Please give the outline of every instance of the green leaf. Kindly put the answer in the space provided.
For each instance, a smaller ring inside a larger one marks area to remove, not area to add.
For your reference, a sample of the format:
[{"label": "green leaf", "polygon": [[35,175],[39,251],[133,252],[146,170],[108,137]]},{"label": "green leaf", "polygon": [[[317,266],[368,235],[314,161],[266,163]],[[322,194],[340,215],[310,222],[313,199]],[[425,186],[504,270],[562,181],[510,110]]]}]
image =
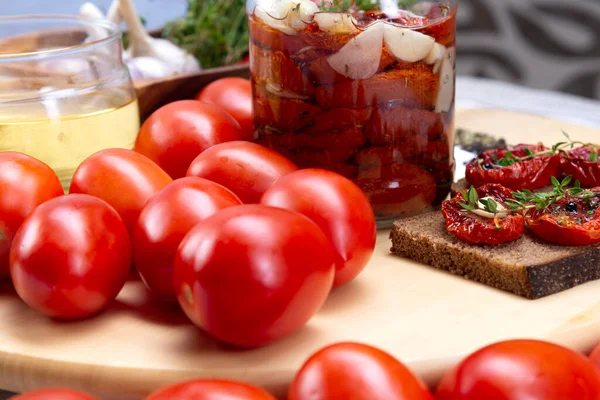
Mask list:
[{"label": "green leaf", "polygon": [[558,149],[567,144],[569,143],[567,142],[559,142],[555,144],[554,144],[552,148],[552,152],[555,153]]},{"label": "green leaf", "polygon": [[[366,11],[376,10],[379,6],[378,1],[376,0],[356,0],[355,3],[357,7],[361,10]],[[412,2],[414,5],[414,0]],[[408,1],[409,3],[412,1]]]},{"label": "green leaf", "polygon": [[398,6],[405,9],[410,7],[414,5],[417,1],[415,0],[398,0]]},{"label": "green leaf", "polygon": [[510,200],[506,200],[505,203],[505,204],[511,211],[515,211],[520,209],[523,206],[518,202]]},{"label": "green leaf", "polygon": [[458,204],[464,209],[470,211],[474,210],[475,208],[475,207],[469,204],[464,204],[466,203],[459,202]]},{"label": "green leaf", "polygon": [[568,193],[573,196],[577,196],[579,194],[583,192],[583,190],[584,189],[575,187],[568,190]]},{"label": "green leaf", "polygon": [[525,152],[527,156],[534,157],[535,157],[535,152],[529,148],[525,147],[524,149],[524,153]]},{"label": "green leaf", "polygon": [[497,164],[504,167],[511,166],[515,163],[515,160],[512,159],[502,158],[497,161]]},{"label": "green leaf", "polygon": [[558,181],[556,177],[552,176],[551,178],[551,182],[554,187],[557,188],[561,186],[560,182]]},{"label": "green leaf", "polygon": [[487,199],[487,203],[485,207],[485,210],[492,213],[496,213],[497,211],[498,205],[495,200],[491,199]]},{"label": "green leaf", "polygon": [[508,151],[504,153],[504,158],[509,159],[513,159],[515,158],[513,153],[509,151]]},{"label": "green leaf", "polygon": [[534,196],[534,200],[538,202],[545,202],[547,198],[548,194],[546,193],[536,193]]},{"label": "green leaf", "polygon": [[527,199],[525,193],[521,192],[513,192],[512,194],[515,199],[523,201],[527,201],[525,200]]},{"label": "green leaf", "polygon": [[523,189],[523,193],[525,193],[527,197],[533,197],[534,195],[532,191],[528,189]]},{"label": "green leaf", "polygon": [[505,202],[506,206],[510,208],[511,210],[515,211],[519,210],[524,207],[524,204],[521,202],[515,200],[509,199],[508,198]]},{"label": "green leaf", "polygon": [[479,199],[478,194],[474,186],[471,186],[468,192],[468,200],[471,205],[476,206]]},{"label": "green leaf", "polygon": [[561,187],[564,187],[568,185],[572,180],[572,175],[568,175],[570,176],[565,177],[560,184]]},{"label": "green leaf", "polygon": [[163,28],[162,37],[175,43],[194,55],[201,63],[204,68],[208,68],[226,65],[236,64],[248,53],[249,39],[245,0],[188,0],[188,9],[185,16],[167,23]]},{"label": "green leaf", "polygon": [[581,188],[581,184],[579,180],[576,180],[575,184],[574,185],[575,188]]},{"label": "green leaf", "polygon": [[561,131],[564,137],[565,136],[569,141],[570,142],[572,141],[568,133],[566,133],[562,128]]},{"label": "green leaf", "polygon": [[599,161],[598,160],[598,152],[596,151],[592,151],[590,154],[590,161],[595,162]]}]

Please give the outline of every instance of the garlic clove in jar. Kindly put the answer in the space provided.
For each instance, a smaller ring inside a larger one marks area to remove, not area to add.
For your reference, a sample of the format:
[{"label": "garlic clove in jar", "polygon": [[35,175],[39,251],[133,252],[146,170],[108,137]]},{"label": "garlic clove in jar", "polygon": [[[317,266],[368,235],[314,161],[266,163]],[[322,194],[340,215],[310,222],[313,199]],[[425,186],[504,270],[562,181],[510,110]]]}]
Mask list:
[{"label": "garlic clove in jar", "polygon": [[435,112],[448,112],[452,106],[454,98],[455,72],[455,59],[456,49],[454,48],[449,48],[441,64],[438,93],[435,108]]},{"label": "garlic clove in jar", "polygon": [[336,53],[327,58],[328,63],[334,70],[340,74],[353,79],[366,79],[372,77],[378,70],[382,53],[383,41],[383,37],[386,23],[381,22],[376,22],[359,34],[353,38]]},{"label": "garlic clove in jar", "polygon": [[311,0],[291,0],[290,3],[288,13],[286,20],[287,25],[293,29],[297,31],[304,29],[306,25],[312,23],[314,15],[319,11],[319,7]]},{"label": "garlic clove in jar", "polygon": [[314,14],[319,11],[318,7],[312,0],[262,0],[258,1],[254,11],[256,16],[269,26],[282,32],[289,35],[295,35],[297,31],[303,30],[306,26],[312,22]]},{"label": "garlic clove in jar", "polygon": [[409,29],[386,23],[384,33],[384,40],[387,48],[393,57],[400,61],[407,62],[416,62],[425,59],[431,51],[435,43],[435,39],[422,33]]},{"label": "garlic clove in jar", "polygon": [[348,34],[358,32],[357,22],[351,14],[347,13],[321,12],[314,14],[314,19],[321,31],[333,34]]},{"label": "garlic clove in jar", "polygon": [[272,28],[282,32],[288,35],[295,35],[297,32],[286,24],[284,21],[287,14],[284,14],[284,17],[280,18],[272,15],[269,12],[258,6],[257,5],[254,12],[256,17],[260,19],[264,23],[268,26]]},{"label": "garlic clove in jar", "polygon": [[435,43],[431,51],[424,60],[425,63],[429,65],[434,65],[433,70],[434,73],[438,73],[440,69],[443,60],[447,52],[447,48],[439,43]]}]

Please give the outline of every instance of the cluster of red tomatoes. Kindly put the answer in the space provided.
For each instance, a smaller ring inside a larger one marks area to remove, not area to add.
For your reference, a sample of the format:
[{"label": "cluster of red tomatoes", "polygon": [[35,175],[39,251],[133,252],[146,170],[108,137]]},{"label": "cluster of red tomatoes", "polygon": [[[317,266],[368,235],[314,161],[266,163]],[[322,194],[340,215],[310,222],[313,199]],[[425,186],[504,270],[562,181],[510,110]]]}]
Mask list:
[{"label": "cluster of red tomatoes", "polygon": [[466,166],[466,178],[469,183],[477,187],[490,183],[497,183],[514,190],[528,189],[535,190],[551,184],[551,177],[572,176],[573,181],[579,181],[583,187],[595,187],[600,186],[600,145],[572,141],[569,136],[565,134],[568,141],[557,143],[550,149],[542,144],[521,144],[513,147],[488,150],[480,154]]},{"label": "cluster of red tomatoes", "polygon": [[527,229],[534,235],[551,244],[570,246],[580,246],[600,243],[600,166],[599,157],[600,145],[573,142],[566,134],[568,141],[555,144],[551,149],[540,144],[534,145],[523,144],[516,146],[485,151],[467,165],[466,178],[472,189],[457,194],[453,199],[443,202],[442,209],[448,231],[467,243],[497,245],[519,239]]},{"label": "cluster of red tomatoes", "polygon": [[[11,278],[18,295],[32,308],[52,318],[73,319],[91,316],[106,308],[122,290],[134,266],[157,302],[177,303],[196,325],[223,342],[242,347],[259,347],[289,334],[303,326],[320,308],[333,288],[352,281],[368,263],[376,244],[376,223],[366,195],[350,180],[330,171],[311,169],[299,170],[291,161],[269,149],[243,139],[243,128],[223,107],[202,101],[192,100],[166,105],[143,124],[135,150],[105,149],[86,158],[74,172],[68,195],[64,194],[57,176],[48,165],[23,153],[0,152],[0,274]],[[205,89],[210,93],[224,83],[219,81]]]},{"label": "cluster of red tomatoes", "polygon": [[[590,359],[574,351],[548,342],[532,340],[511,340],[490,345],[473,353],[446,374],[438,385],[435,395],[402,363],[384,351],[364,344],[354,343],[337,343],[319,350],[308,359],[296,374],[288,390],[287,400],[516,400],[600,400],[600,347],[591,354]],[[273,396],[261,388],[239,382],[219,380],[194,380],[163,388],[148,396],[146,400],[276,400]],[[98,400],[92,396],[66,389],[47,389],[18,396],[12,400]]]}]

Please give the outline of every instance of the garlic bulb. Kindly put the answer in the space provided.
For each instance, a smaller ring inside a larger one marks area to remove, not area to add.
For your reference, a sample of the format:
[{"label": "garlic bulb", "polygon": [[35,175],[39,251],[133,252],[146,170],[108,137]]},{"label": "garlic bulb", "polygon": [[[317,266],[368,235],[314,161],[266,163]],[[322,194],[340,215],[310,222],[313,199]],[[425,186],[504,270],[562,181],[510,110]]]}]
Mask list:
[{"label": "garlic bulb", "polygon": [[142,25],[132,3],[132,0],[120,0],[119,11],[127,26],[130,37],[130,44],[128,48],[125,52],[130,58],[141,57],[150,57],[158,59],[168,64],[176,74],[189,73],[200,71],[201,67],[199,63],[195,57],[168,40],[152,38],[146,31]]},{"label": "garlic bulb", "polygon": [[[152,38],[145,30],[135,10],[131,0],[113,0],[106,17],[93,3],[87,2],[80,7],[80,16],[91,19],[107,19],[116,24],[120,24],[124,18],[130,37],[130,46],[123,53],[124,62],[128,66],[132,80],[159,78],[180,74],[193,73],[200,71],[201,67],[197,59],[192,55],[168,40]],[[97,28],[89,27],[88,32],[88,41],[93,40],[101,35]]]},{"label": "garlic bulb", "polygon": [[119,8],[120,8],[120,0],[113,0],[106,15],[106,19],[107,19],[116,25],[119,25],[122,21]]},{"label": "garlic bulb", "polygon": [[[87,19],[96,20],[101,19],[105,19],[105,17],[101,10],[95,5],[89,2],[86,2],[81,6],[79,11],[81,16]],[[84,42],[92,42],[100,39],[105,36],[105,29],[98,27],[90,26],[86,26],[87,37]]]},{"label": "garlic bulb", "polygon": [[128,58],[125,59],[125,63],[129,69],[130,75],[133,80],[148,79],[160,78],[173,75],[174,73],[173,69],[165,62],[159,59],[151,57],[145,57]]}]

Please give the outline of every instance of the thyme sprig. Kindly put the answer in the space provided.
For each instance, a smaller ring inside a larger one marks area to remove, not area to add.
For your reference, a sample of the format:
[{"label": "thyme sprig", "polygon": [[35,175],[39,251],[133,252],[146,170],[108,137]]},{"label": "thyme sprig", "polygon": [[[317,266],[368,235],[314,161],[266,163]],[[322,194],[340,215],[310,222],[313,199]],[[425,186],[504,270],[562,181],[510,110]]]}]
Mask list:
[{"label": "thyme sprig", "polygon": [[551,177],[552,185],[552,190],[548,192],[539,192],[535,193],[528,189],[512,192],[514,199],[505,199],[504,204],[508,209],[499,211],[499,203],[490,197],[480,198],[476,190],[472,185],[469,189],[462,192],[465,202],[458,203],[465,211],[483,210],[496,216],[508,213],[521,213],[525,214],[531,210],[544,211],[550,206],[566,198],[574,198],[588,200],[600,196],[600,192],[582,188],[580,182],[576,181],[571,185],[573,179],[570,175],[560,181],[555,177]]},{"label": "thyme sprig", "polygon": [[483,205],[483,210],[491,213],[496,214],[498,210],[498,203],[494,199],[490,198],[480,198],[474,186],[471,186],[470,188],[462,193],[464,198],[467,203],[459,202],[459,205],[464,209],[468,211],[472,211],[480,208],[480,204]]},{"label": "thyme sprig", "polygon": [[[333,0],[327,3],[326,1],[327,6],[323,8],[323,11],[334,12],[346,12],[354,9],[364,11],[369,11],[378,10],[380,6],[379,0]],[[398,7],[402,9],[407,9],[416,4],[416,0],[397,0]]]},{"label": "thyme sprig", "polygon": [[576,197],[583,194],[592,196],[594,192],[582,189],[579,181],[575,181],[573,187],[567,188],[572,181],[572,177],[570,174],[561,181],[554,177],[551,178],[553,189],[549,192],[543,192],[533,193],[532,191],[525,189],[521,191],[517,191],[512,193],[515,200],[507,199],[506,204],[512,212],[526,212],[531,209],[535,209],[539,211],[543,211],[549,206],[561,200],[566,197]]},{"label": "thyme sprig", "polygon": [[496,161],[497,166],[502,167],[510,166],[516,163],[532,159],[538,156],[550,156],[561,152],[567,149],[574,149],[577,144],[583,147],[590,146],[594,149],[590,154],[590,161],[598,161],[599,154],[598,153],[598,148],[594,144],[577,141],[572,140],[569,134],[563,130],[561,130],[562,134],[568,140],[559,142],[554,144],[551,149],[536,152],[529,148],[522,148],[526,156],[516,157],[513,152],[509,151],[505,152],[503,157]]}]

